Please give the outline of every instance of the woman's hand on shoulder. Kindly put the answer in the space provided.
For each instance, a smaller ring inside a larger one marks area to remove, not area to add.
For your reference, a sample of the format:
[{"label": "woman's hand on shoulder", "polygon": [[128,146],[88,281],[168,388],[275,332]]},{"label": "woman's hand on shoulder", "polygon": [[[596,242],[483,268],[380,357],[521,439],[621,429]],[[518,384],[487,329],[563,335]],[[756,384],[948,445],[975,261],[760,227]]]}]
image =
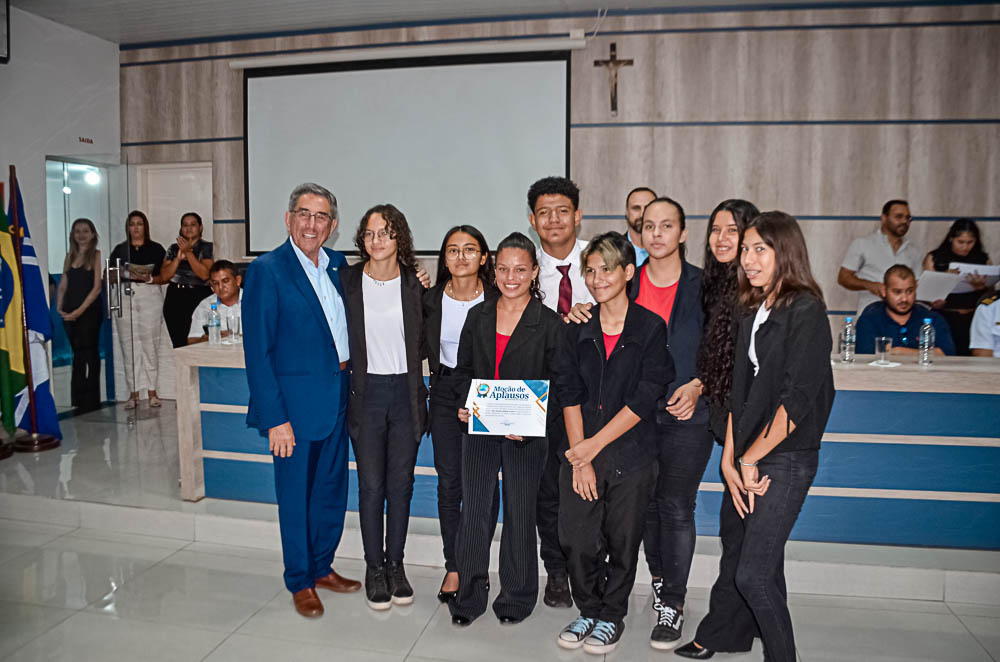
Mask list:
[{"label": "woman's hand on shoulder", "polygon": [[571,322],[578,324],[584,323],[588,321],[593,317],[590,311],[593,306],[592,303],[581,302],[574,305],[564,318],[564,322],[568,324]]}]

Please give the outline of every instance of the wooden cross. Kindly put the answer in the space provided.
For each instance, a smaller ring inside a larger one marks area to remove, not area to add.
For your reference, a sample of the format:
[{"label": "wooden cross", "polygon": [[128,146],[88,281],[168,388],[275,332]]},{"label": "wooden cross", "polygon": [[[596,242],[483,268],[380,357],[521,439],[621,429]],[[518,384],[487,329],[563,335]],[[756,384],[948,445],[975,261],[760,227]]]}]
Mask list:
[{"label": "wooden cross", "polygon": [[624,66],[633,66],[633,59],[617,59],[617,54],[616,43],[612,42],[610,45],[610,54],[609,59],[603,60],[594,60],[594,67],[608,67],[610,95],[611,116],[617,116],[618,106],[618,93],[617,86],[619,69]]}]

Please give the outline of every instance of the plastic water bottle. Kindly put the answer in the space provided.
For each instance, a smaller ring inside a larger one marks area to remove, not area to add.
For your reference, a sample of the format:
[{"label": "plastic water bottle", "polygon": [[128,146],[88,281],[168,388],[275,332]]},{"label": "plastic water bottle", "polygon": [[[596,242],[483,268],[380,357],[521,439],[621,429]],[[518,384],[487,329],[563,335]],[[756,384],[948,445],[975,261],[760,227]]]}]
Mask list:
[{"label": "plastic water bottle", "polygon": [[221,317],[217,309],[217,304],[213,303],[211,306],[211,311],[208,323],[208,339],[210,345],[217,345],[221,344]]},{"label": "plastic water bottle", "polygon": [[854,361],[856,341],[856,332],[852,316],[848,316],[845,319],[840,341],[841,357],[841,363],[850,363]]},{"label": "plastic water bottle", "polygon": [[924,318],[919,333],[919,365],[928,366],[932,364],[931,356],[934,348],[935,338],[935,332],[931,318]]}]

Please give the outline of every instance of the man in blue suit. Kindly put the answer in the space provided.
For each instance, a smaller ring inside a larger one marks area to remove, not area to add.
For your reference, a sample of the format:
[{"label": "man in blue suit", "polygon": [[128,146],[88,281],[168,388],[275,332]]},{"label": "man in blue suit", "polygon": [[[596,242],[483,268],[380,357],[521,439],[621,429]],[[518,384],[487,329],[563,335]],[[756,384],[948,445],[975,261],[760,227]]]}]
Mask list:
[{"label": "man in blue suit", "polygon": [[273,457],[286,588],[292,593],[296,611],[306,617],[320,617],[324,609],[316,593],[316,587],[342,593],[358,591],[360,582],[343,578],[333,570],[332,563],[342,535],[348,492],[348,439],[346,417],[349,386],[349,354],[347,321],[338,269],[347,265],[344,254],[322,247],[337,225],[337,200],[328,190],[316,184],[302,184],[292,191],[284,220],[290,237],[283,245],[253,261],[248,269],[242,305],[245,362],[250,394],[247,424],[267,436]]}]

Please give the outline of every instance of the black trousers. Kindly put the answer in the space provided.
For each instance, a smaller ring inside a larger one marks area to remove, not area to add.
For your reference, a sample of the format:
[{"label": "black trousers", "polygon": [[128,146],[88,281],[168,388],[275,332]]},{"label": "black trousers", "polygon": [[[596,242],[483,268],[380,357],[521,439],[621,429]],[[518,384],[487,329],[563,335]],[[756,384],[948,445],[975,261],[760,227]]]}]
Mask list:
[{"label": "black trousers", "polygon": [[679,609],[684,605],[688,580],[696,543],[695,510],[697,493],[712,451],[714,438],[707,426],[685,425],[659,425],[657,429],[659,435],[658,452],[659,475],[654,498],[647,509],[644,539],[644,549],[651,577],[661,577],[663,583],[659,597],[666,605]]},{"label": "black trousers", "polygon": [[71,376],[71,403],[73,407],[88,411],[96,409],[100,406],[100,369],[101,365],[99,343],[101,326],[103,322],[103,317],[100,302],[94,302],[76,321],[64,321],[64,326],[73,354]]},{"label": "black trousers", "polygon": [[567,559],[573,598],[582,617],[622,623],[627,613],[629,596],[634,584],[647,507],[657,483],[658,465],[653,463],[625,475],[618,475],[615,471],[603,470],[597,473],[597,501],[586,501],[573,491],[573,467],[565,463],[560,468],[560,497],[559,530],[561,543]]},{"label": "black trousers", "polygon": [[386,561],[399,564],[403,561],[414,481],[414,470],[418,447],[410,414],[408,378],[407,374],[391,375],[368,374],[363,406],[364,415],[359,439],[352,439],[357,469],[359,489],[359,515],[366,564],[371,567],[381,567]]},{"label": "black trousers", "polygon": [[758,465],[759,474],[771,476],[771,484],[765,496],[756,498],[754,512],[740,519],[727,488],[723,496],[720,517],[720,534],[723,549],[718,577],[711,591],[709,612],[699,625],[695,639],[701,645],[713,651],[726,652],[750,651],[755,636],[762,637],[766,662],[795,662],[796,655],[783,570],[784,548],[817,471],[818,450],[771,452]]},{"label": "black trousers", "polygon": [[538,575],[536,525],[536,499],[547,450],[546,438],[533,438],[526,443],[515,442],[499,436],[466,435],[462,455],[463,504],[456,542],[456,556],[460,585],[458,595],[448,604],[452,614],[474,619],[485,612],[488,600],[488,573],[492,535],[497,521],[493,505],[499,470],[503,470],[502,492],[503,496],[504,520],[501,537],[499,567],[500,593],[492,605],[496,616],[523,619],[530,615],[536,605],[538,592]]},{"label": "black trousers", "polygon": [[[454,381],[450,374],[438,376],[432,391],[429,416],[435,468],[437,475],[437,506],[446,572],[457,572],[457,564],[455,556],[455,541],[459,524],[462,501],[462,440],[466,426],[456,417],[460,405],[451,398],[454,388]],[[495,524],[499,510],[499,484],[494,492],[491,519]]]},{"label": "black trousers", "polygon": [[567,575],[567,562],[560,542],[559,525],[560,503],[560,467],[564,464],[560,448],[565,437],[565,426],[561,416],[555,423],[548,426],[549,434],[549,447],[538,491],[537,504],[537,527],[540,544],[539,554],[548,575]]},{"label": "black trousers", "polygon": [[168,287],[163,306],[164,319],[174,348],[186,346],[194,310],[201,301],[212,293],[211,287],[205,286],[182,287],[172,282]]}]

